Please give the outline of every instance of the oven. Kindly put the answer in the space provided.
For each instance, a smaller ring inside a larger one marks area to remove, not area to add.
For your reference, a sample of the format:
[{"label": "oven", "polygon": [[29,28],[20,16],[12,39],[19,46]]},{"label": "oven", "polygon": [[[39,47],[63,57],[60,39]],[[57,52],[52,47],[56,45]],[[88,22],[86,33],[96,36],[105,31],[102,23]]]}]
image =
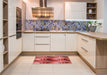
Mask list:
[{"label": "oven", "polygon": [[22,37],[22,31],[21,33],[22,29],[22,12],[21,8],[17,7],[16,10],[16,38],[18,39]]}]

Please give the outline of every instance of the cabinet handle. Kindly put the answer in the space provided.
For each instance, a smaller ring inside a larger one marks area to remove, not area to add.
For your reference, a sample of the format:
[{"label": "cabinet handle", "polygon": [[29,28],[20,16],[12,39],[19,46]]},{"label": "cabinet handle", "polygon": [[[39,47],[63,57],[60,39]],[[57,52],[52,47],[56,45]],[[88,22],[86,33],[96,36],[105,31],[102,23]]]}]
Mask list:
[{"label": "cabinet handle", "polygon": [[38,45],[50,45],[48,44],[35,44]]},{"label": "cabinet handle", "polygon": [[86,48],[81,47],[84,51],[88,52],[88,50],[84,49]]},{"label": "cabinet handle", "polygon": [[8,37],[13,37],[17,35],[15,34]]},{"label": "cabinet handle", "polygon": [[83,41],[88,42],[88,40],[82,38]]},{"label": "cabinet handle", "polygon": [[48,38],[50,36],[37,36],[35,37],[44,38]]}]

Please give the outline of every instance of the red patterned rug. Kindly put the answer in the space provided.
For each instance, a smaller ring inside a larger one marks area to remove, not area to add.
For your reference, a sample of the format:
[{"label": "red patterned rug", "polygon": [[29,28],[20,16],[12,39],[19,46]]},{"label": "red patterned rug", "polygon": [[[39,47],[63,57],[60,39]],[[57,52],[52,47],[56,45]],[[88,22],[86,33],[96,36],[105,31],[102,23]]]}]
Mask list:
[{"label": "red patterned rug", "polygon": [[68,56],[38,56],[36,57],[35,58],[35,59],[33,63],[34,64],[61,64],[72,63],[69,58]]}]

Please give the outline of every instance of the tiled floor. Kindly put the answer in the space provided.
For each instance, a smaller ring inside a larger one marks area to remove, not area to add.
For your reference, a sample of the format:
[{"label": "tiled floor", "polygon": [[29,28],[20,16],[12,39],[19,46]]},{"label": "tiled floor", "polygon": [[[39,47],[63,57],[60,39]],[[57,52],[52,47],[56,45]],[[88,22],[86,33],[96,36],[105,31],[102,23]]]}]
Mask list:
[{"label": "tiled floor", "polygon": [[69,56],[69,57],[72,62],[72,64],[33,64],[34,56],[20,56],[18,60],[7,69],[3,74],[4,75],[95,75],[91,69],[79,58],[81,57],[75,56]]}]

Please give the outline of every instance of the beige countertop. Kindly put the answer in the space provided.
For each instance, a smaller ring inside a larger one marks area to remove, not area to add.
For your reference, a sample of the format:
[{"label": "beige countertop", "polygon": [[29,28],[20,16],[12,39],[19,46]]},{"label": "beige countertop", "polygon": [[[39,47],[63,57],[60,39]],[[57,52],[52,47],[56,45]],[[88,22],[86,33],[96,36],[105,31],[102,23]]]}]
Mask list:
[{"label": "beige countertop", "polygon": [[70,31],[21,31],[24,33],[75,33],[87,36],[94,38],[98,40],[107,40],[107,33],[95,32],[82,32]]}]

